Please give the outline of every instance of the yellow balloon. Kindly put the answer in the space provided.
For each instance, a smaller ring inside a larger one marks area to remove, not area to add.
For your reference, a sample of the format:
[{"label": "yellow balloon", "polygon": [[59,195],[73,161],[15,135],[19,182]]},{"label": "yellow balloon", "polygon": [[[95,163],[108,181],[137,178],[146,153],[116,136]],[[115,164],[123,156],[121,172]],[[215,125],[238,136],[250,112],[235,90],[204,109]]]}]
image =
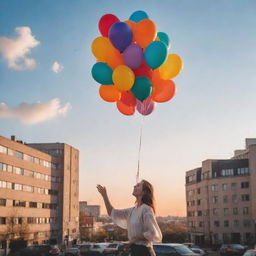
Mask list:
[{"label": "yellow balloon", "polygon": [[161,79],[165,80],[169,80],[177,76],[181,71],[183,67],[183,65],[182,60],[180,56],[176,54],[170,54],[167,59],[165,63],[161,66],[160,66],[159,70]]},{"label": "yellow balloon", "polygon": [[114,83],[117,87],[118,89],[123,90],[130,90],[134,84],[135,76],[133,72],[130,68],[125,65],[120,65],[113,71],[112,78]]},{"label": "yellow balloon", "polygon": [[104,37],[97,37],[92,43],[91,48],[93,55],[98,59],[103,62],[107,62],[107,61],[112,53],[113,52],[113,48],[111,44],[111,43],[108,38]]}]

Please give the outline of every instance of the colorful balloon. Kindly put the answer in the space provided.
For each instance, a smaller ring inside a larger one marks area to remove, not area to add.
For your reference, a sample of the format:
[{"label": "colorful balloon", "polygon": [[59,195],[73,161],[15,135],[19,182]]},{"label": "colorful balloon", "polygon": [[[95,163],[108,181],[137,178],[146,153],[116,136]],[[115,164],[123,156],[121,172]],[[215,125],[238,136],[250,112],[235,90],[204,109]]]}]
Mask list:
[{"label": "colorful balloon", "polygon": [[112,79],[112,75],[113,71],[112,70],[107,64],[100,62],[99,62],[95,64],[94,65],[92,69],[92,75],[93,77],[98,83],[106,85],[112,85],[113,83]]},{"label": "colorful balloon", "polygon": [[120,101],[126,105],[129,106],[135,106],[136,104],[136,99],[131,91],[122,91],[121,96],[121,97]]},{"label": "colorful balloon", "polygon": [[142,65],[141,65],[136,69],[134,71],[135,77],[142,76],[144,76],[150,79],[152,78],[152,74],[153,72],[151,68],[145,63],[147,62],[143,62]]},{"label": "colorful balloon", "polygon": [[170,100],[173,98],[176,92],[176,88],[175,83],[171,80],[162,80],[156,84],[153,84],[153,90],[151,96],[152,100],[153,100],[160,103],[169,101]]},{"label": "colorful balloon", "polygon": [[109,37],[112,44],[115,48],[122,52],[131,44],[133,37],[133,33],[129,25],[123,22],[116,22],[118,23],[114,23],[110,28],[109,33]]},{"label": "colorful balloon", "polygon": [[158,39],[164,43],[165,43],[168,49],[170,48],[169,37],[166,33],[162,32],[158,32],[157,35]]},{"label": "colorful balloon", "polygon": [[136,43],[140,45],[143,49],[147,47],[151,42],[155,40],[156,36],[156,26],[153,21],[152,21],[148,19],[143,19],[145,20],[142,20],[138,23],[136,25],[134,29],[134,39]]},{"label": "colorful balloon", "polygon": [[183,67],[182,59],[181,59],[179,55],[175,54],[170,54],[167,59],[167,60],[164,64],[164,65],[160,67],[159,72],[160,70],[160,77],[165,80],[168,80],[173,78],[177,76],[181,71]]},{"label": "colorful balloon", "polygon": [[107,61],[110,57],[113,51],[113,47],[111,43],[108,38],[104,37],[97,37],[92,43],[91,48],[93,55],[99,60],[103,62],[107,62]]},{"label": "colorful balloon", "polygon": [[138,45],[134,43],[132,43],[127,47],[123,53],[123,57],[124,61],[125,64],[132,69],[136,69],[137,68],[141,65],[144,59],[144,54],[142,48]]},{"label": "colorful balloon", "polygon": [[111,14],[106,14],[102,16],[99,22],[98,26],[101,33],[104,37],[108,37],[108,33],[111,26],[115,23],[120,21],[115,15]]},{"label": "colorful balloon", "polygon": [[124,65],[120,65],[114,70],[112,78],[114,83],[117,87],[118,89],[123,90],[130,90],[132,87],[134,83],[135,76],[132,70],[128,67]]},{"label": "colorful balloon", "polygon": [[[123,21],[127,24],[127,26],[128,24],[131,29],[133,33],[134,36],[135,26],[136,28],[136,23],[135,22],[131,20],[126,20],[128,21]],[[136,41],[135,40],[133,35],[133,39],[132,42]]]},{"label": "colorful balloon", "polygon": [[125,115],[130,116],[134,114],[135,112],[135,106],[129,106],[120,101],[117,101],[116,105],[118,110],[119,110],[119,112]]},{"label": "colorful balloon", "polygon": [[136,78],[133,86],[131,90],[135,97],[137,99],[141,101],[145,100],[147,98],[151,95],[152,89],[152,84],[150,80],[146,77],[141,76]]},{"label": "colorful balloon", "polygon": [[151,114],[154,110],[155,106],[155,103],[150,97],[145,100],[141,102],[142,101],[137,100],[137,103],[136,108],[139,113],[145,116],[146,115],[147,115]]},{"label": "colorful balloon", "polygon": [[120,100],[121,96],[121,92],[119,91],[115,85],[101,85],[99,89],[99,94],[101,98],[105,101],[110,102],[115,102],[119,100]]},{"label": "colorful balloon", "polygon": [[147,65],[153,69],[155,69],[159,67],[166,61],[167,55],[167,47],[163,42],[159,41],[153,41],[146,49],[145,54],[145,58]]},{"label": "colorful balloon", "polygon": [[149,18],[146,12],[139,10],[137,11],[136,11],[130,16],[129,20],[131,20],[137,23],[142,20],[147,19]]}]

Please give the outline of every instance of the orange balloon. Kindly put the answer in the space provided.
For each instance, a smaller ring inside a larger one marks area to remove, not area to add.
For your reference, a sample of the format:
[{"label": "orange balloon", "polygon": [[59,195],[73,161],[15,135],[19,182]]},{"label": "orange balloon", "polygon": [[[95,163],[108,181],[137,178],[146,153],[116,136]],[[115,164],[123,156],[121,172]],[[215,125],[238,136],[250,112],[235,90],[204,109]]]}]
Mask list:
[{"label": "orange balloon", "polygon": [[176,86],[175,83],[171,80],[162,80],[156,84],[154,84],[153,89],[153,91],[151,95],[152,100],[159,103],[166,102],[173,98],[175,94],[176,90]]},{"label": "orange balloon", "polygon": [[141,47],[145,49],[152,41],[154,41],[157,35],[157,31],[156,26],[153,21],[152,21],[149,19],[144,19],[137,23],[136,23],[134,31],[134,39]]},{"label": "orange balloon", "polygon": [[112,51],[114,52],[110,55],[109,56],[107,59],[107,64],[114,70],[117,66],[122,65],[124,65],[124,61],[123,60],[122,55],[119,51],[115,50],[116,51]]},{"label": "orange balloon", "polygon": [[[127,24],[128,24],[131,29],[133,33],[134,36],[134,34],[136,23],[135,22],[131,20],[126,20],[128,21],[123,21]],[[133,41],[132,42],[136,41],[135,40],[133,35]]]},{"label": "orange balloon", "polygon": [[105,101],[110,102],[115,102],[119,100],[120,100],[121,96],[121,92],[119,91],[115,85],[101,85],[99,89],[99,94],[101,98]]},{"label": "orange balloon", "polygon": [[135,106],[129,106],[125,104],[121,101],[117,101],[116,106],[117,104],[117,108],[119,111],[121,113],[128,116],[133,115],[135,112]]},{"label": "orange balloon", "polygon": [[159,68],[154,70],[153,69],[152,82],[153,86],[154,86],[161,82],[162,78],[161,80]]}]

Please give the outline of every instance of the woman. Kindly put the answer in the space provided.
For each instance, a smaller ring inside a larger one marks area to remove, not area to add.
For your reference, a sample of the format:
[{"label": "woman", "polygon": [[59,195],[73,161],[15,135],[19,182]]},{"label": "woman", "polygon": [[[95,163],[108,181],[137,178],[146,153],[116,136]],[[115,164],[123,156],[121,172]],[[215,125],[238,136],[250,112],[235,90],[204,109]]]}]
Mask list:
[{"label": "woman", "polygon": [[153,249],[153,242],[161,242],[162,238],[162,234],[156,221],[155,216],[155,211],[154,198],[153,187],[150,183],[144,180],[134,186],[133,194],[136,198],[136,206],[126,209],[114,209],[108,197],[107,193],[106,188],[101,186],[102,185],[97,185],[97,189],[102,196],[109,216],[111,216],[113,222],[122,228],[128,229],[128,237],[131,244],[131,256],[155,256],[155,253]]}]

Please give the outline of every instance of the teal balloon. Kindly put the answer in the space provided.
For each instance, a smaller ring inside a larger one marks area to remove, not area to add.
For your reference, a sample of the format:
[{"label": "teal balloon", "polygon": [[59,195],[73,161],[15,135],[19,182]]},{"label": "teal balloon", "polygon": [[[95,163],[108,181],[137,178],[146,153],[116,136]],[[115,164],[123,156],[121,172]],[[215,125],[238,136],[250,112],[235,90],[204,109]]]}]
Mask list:
[{"label": "teal balloon", "polygon": [[167,48],[166,44],[160,41],[154,41],[148,45],[145,51],[145,59],[147,64],[150,68],[155,69],[159,67],[166,61],[167,55]]},{"label": "teal balloon", "polygon": [[137,23],[142,20],[144,19],[148,19],[149,18],[147,13],[143,11],[139,10],[137,11],[136,11],[130,16],[129,20],[131,20]]},{"label": "teal balloon", "polygon": [[150,80],[146,77],[142,76],[136,78],[133,86],[131,90],[136,99],[140,100],[141,101],[145,100],[147,98],[151,95],[152,91],[152,84]]},{"label": "teal balloon", "polygon": [[157,36],[160,40],[162,42],[166,44],[167,46],[168,49],[170,45],[169,46],[170,42],[169,44],[169,37],[166,33],[162,32],[159,32],[158,31]]},{"label": "teal balloon", "polygon": [[102,62],[99,62],[95,64],[94,65],[92,68],[92,75],[95,80],[99,83],[103,85],[112,85],[113,83],[112,78],[112,74],[113,72],[111,68],[106,64]]}]

